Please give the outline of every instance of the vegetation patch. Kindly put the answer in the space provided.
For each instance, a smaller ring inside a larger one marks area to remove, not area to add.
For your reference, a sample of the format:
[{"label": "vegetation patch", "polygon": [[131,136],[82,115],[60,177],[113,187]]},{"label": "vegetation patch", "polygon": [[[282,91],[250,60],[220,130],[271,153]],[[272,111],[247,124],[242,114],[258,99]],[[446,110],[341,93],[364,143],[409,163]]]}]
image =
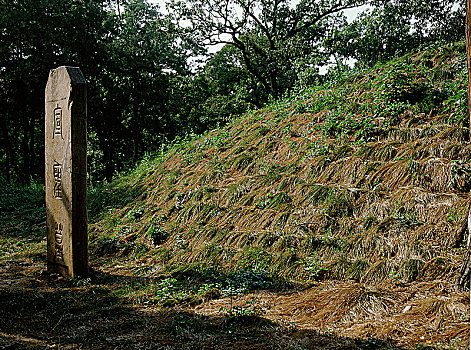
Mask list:
[{"label": "vegetation patch", "polygon": [[[466,62],[461,45],[453,45],[416,53],[361,71],[342,70],[334,79],[299,89],[257,111],[249,112],[233,122],[198,137],[190,137],[145,158],[140,165],[106,184],[90,186],[90,257],[95,274],[88,280],[63,281],[37,275],[40,288],[30,300],[9,290],[0,278],[0,287],[8,317],[24,317],[29,306],[40,310],[48,284],[64,292],[65,305],[59,292],[50,295],[58,306],[52,321],[39,324],[46,313],[39,312],[37,339],[46,342],[48,332],[67,331],[69,336],[57,340],[58,346],[88,345],[96,341],[111,346],[118,344],[117,338],[106,339],[112,326],[136,328],[148,344],[163,344],[171,333],[177,345],[203,346],[237,344],[247,336],[253,348],[270,347],[289,333],[290,339],[324,339],[327,348],[332,345],[333,334],[348,334],[348,339],[334,340],[351,346],[356,338],[361,346],[390,347],[389,339],[406,348],[428,343],[439,349],[469,346],[468,297],[452,288],[464,251],[463,238],[449,239],[465,219],[469,186],[471,150],[468,144],[465,106],[466,72],[458,62]],[[16,259],[27,262],[37,272],[45,261],[44,212],[41,187],[23,191],[5,186],[1,200],[0,271],[5,277]],[[107,321],[94,334],[95,325],[82,310],[90,300],[90,314]],[[82,319],[88,331],[73,331]],[[23,335],[25,324],[11,330]],[[10,280],[11,285],[24,282],[24,277]],[[306,340],[304,348],[321,346]]]}]

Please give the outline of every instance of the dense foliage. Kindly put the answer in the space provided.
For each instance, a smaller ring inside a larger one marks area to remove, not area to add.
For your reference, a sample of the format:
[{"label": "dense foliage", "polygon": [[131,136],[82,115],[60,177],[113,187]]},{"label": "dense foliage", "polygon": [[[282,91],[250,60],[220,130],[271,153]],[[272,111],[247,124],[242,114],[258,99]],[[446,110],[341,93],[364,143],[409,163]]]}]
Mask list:
[{"label": "dense foliage", "polygon": [[[286,0],[266,0],[168,1],[168,14],[146,0],[122,0],[118,1],[94,0],[0,0],[0,181],[26,183],[43,177],[43,148],[44,89],[50,69],[63,65],[80,66],[88,81],[89,159],[89,173],[91,181],[110,179],[115,173],[133,164],[175,137],[191,133],[200,133],[226,123],[235,115],[278,98],[295,87],[304,86],[330,78],[319,74],[319,70],[335,57],[338,64],[353,57],[359,66],[370,66],[413,49],[440,41],[455,41],[461,39],[464,14],[463,6],[443,0],[410,1],[354,0],[303,0],[293,4]],[[348,22],[343,10],[369,3],[369,9],[352,22]],[[209,55],[208,48],[217,43],[220,50]]]},{"label": "dense foliage", "polygon": [[464,2],[433,0],[405,0],[383,1],[379,0],[375,7],[369,9],[360,14],[352,23],[335,32],[327,41],[331,49],[332,54],[348,58],[355,58],[361,66],[371,67],[378,62],[385,62],[391,58],[406,54],[416,49],[422,49],[426,46],[439,43],[443,44],[455,42],[464,37]]},{"label": "dense foliage", "polygon": [[147,151],[155,147],[166,138],[173,138],[177,132],[180,121],[175,119],[168,106],[172,96],[170,83],[174,75],[185,75],[189,73],[186,59],[192,50],[181,38],[180,32],[172,22],[144,0],[127,0],[124,7],[111,8],[107,1],[43,0],[8,1],[2,1],[0,41],[0,100],[2,106],[0,116],[2,145],[0,156],[4,177],[8,180],[13,176],[23,183],[42,176],[43,152],[43,128],[44,90],[49,70],[61,65],[80,66],[88,81],[89,157],[90,173],[99,178],[110,178],[116,170],[139,159]]}]

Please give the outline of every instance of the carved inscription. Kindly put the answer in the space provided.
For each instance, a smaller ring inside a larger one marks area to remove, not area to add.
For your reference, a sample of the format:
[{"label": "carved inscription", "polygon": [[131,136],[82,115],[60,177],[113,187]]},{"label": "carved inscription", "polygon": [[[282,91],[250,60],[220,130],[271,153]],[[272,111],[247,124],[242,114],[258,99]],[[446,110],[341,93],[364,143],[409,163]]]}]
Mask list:
[{"label": "carved inscription", "polygon": [[75,67],[60,67],[50,72],[45,93],[45,171],[47,243],[48,261],[48,271],[70,277],[78,275],[85,276],[88,272],[87,202],[86,191],[86,152],[87,148],[86,121],[86,83],[82,73]]},{"label": "carved inscription", "polygon": [[63,226],[60,222],[59,224],[56,224],[55,233],[55,251],[58,264],[59,263],[64,263],[63,248]]},{"label": "carved inscription", "polygon": [[55,109],[54,110],[54,120],[53,118],[54,126],[53,138],[54,140],[55,136],[60,136],[63,140],[62,128],[63,120],[62,122],[63,117],[62,108],[57,105]]},{"label": "carved inscription", "polygon": [[54,198],[58,199],[62,199],[62,165],[56,161],[55,160],[53,167],[54,186],[53,191]]}]

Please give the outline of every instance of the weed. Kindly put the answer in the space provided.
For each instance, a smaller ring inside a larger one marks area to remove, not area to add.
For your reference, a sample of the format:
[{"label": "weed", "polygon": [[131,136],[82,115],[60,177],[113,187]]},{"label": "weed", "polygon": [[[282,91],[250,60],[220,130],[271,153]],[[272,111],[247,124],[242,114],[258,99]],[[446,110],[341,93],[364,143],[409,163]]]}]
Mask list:
[{"label": "weed", "polygon": [[320,280],[324,279],[326,274],[329,270],[325,267],[324,268],[322,258],[316,255],[313,255],[303,260],[303,264],[305,265],[304,270],[307,271],[310,277],[311,278],[315,280]]},{"label": "weed", "polygon": [[360,259],[358,259],[347,269],[346,273],[346,277],[353,280],[360,281],[361,278],[370,265],[368,262]]},{"label": "weed", "polygon": [[269,251],[258,246],[252,246],[248,245],[239,255],[239,260],[237,265],[243,269],[265,270],[269,265],[271,261],[272,257]]},{"label": "weed", "polygon": [[124,248],[124,244],[117,238],[111,235],[99,235],[93,244],[95,253],[99,256],[103,256],[110,255],[114,254],[120,251]]},{"label": "weed", "polygon": [[144,208],[139,208],[131,210],[125,216],[134,221],[139,221],[137,220],[141,219],[144,214]]},{"label": "weed", "polygon": [[259,136],[263,136],[262,137],[266,135],[270,132],[270,128],[267,126],[261,126],[258,128],[258,132]]},{"label": "weed", "polygon": [[233,305],[231,300],[231,304],[229,308],[223,307],[219,310],[229,322],[241,321],[243,319],[249,317],[260,316],[264,314],[263,308],[261,307],[258,299],[255,297],[247,301],[245,301],[244,305]]},{"label": "weed", "polygon": [[452,223],[450,224],[455,225],[461,222],[463,209],[459,204],[458,206],[450,208],[447,213],[447,222]]},{"label": "weed", "polygon": [[288,205],[292,203],[292,198],[284,192],[279,192],[281,193],[269,193],[266,195],[261,197],[255,206],[259,209],[276,209],[286,205]]},{"label": "weed", "polygon": [[416,226],[423,225],[423,222],[419,221],[414,213],[398,209],[394,214],[394,217],[396,221],[395,227],[398,229],[406,229],[413,228]]},{"label": "weed", "polygon": [[123,288],[117,291],[117,293],[125,297],[134,303],[139,304],[156,304],[165,306],[169,306],[183,303],[190,300],[190,294],[175,278],[170,277],[160,280],[139,280],[126,282]]},{"label": "weed", "polygon": [[281,192],[273,195],[270,202],[266,207],[267,208],[278,208],[284,205],[287,205],[292,203],[292,198],[287,194],[283,192]]},{"label": "weed", "polygon": [[443,112],[448,114],[449,116],[447,121],[454,125],[460,125],[464,126],[468,125],[467,116],[467,90],[464,88],[466,81],[462,76],[461,79],[454,79],[446,81],[444,85],[445,94],[449,96],[443,103],[445,108]]},{"label": "weed", "polygon": [[203,283],[198,289],[196,295],[204,301],[202,302],[209,300],[217,298],[220,296],[220,292],[222,289],[222,285],[219,283]]},{"label": "weed", "polygon": [[436,348],[432,346],[431,347],[431,342],[430,342],[426,344],[422,343],[417,344],[414,348],[414,349],[419,350],[436,350]]},{"label": "weed", "polygon": [[452,162],[451,171],[451,177],[450,184],[452,188],[458,190],[462,192],[468,192],[471,188],[471,164],[467,164],[462,162],[458,160]]},{"label": "weed", "polygon": [[282,174],[287,171],[288,171],[288,167],[274,164],[273,164],[269,166],[267,171],[265,175],[262,175],[262,184],[267,185],[278,181],[282,178]]},{"label": "weed", "polygon": [[311,191],[305,196],[305,200],[311,203],[318,205],[323,205],[323,210],[328,216],[333,217],[350,216],[353,212],[353,205],[351,195],[347,191],[343,190],[333,187],[325,185],[315,185]]},{"label": "weed", "polygon": [[234,165],[236,169],[242,169],[246,168],[253,162],[254,158],[252,155],[248,154],[243,154],[239,156],[234,160]]},{"label": "weed", "polygon": [[308,155],[313,157],[330,154],[331,150],[332,150],[332,146],[330,145],[325,141],[315,141],[309,145],[309,148]]},{"label": "weed", "polygon": [[266,271],[262,270],[247,269],[243,269],[230,274],[229,274],[224,278],[226,283],[233,288],[243,290],[270,289],[273,285],[273,279],[268,275]]},{"label": "weed", "polygon": [[377,217],[373,216],[369,216],[363,219],[363,226],[365,230],[366,231],[367,231],[378,225],[379,221]]},{"label": "weed", "polygon": [[4,184],[0,185],[0,213],[5,212],[18,211],[30,209],[44,208],[45,202],[44,203],[45,194],[43,185],[35,184],[28,186],[20,186]]},{"label": "weed", "polygon": [[207,193],[217,193],[218,191],[218,189],[213,186],[209,185],[208,185],[204,187],[204,191]]},{"label": "weed", "polygon": [[152,217],[150,220],[149,218],[149,226],[146,233],[148,237],[149,238],[150,238],[154,245],[160,245],[165,242],[168,238],[169,237],[169,233],[165,230],[160,227],[154,221]]},{"label": "weed", "polygon": [[422,260],[416,259],[408,259],[401,264],[398,271],[397,272],[395,277],[400,278],[407,283],[408,283],[412,282],[416,280],[419,274],[419,273],[425,264]]},{"label": "weed", "polygon": [[238,296],[249,292],[249,289],[247,284],[241,284],[237,285],[230,283],[228,285],[221,290],[223,296],[228,297]]}]

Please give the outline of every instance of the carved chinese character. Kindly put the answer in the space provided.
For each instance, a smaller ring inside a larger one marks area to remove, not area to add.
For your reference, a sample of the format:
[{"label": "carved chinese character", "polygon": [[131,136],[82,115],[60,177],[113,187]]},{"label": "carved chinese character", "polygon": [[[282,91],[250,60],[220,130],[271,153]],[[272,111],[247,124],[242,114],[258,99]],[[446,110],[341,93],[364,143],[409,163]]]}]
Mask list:
[{"label": "carved chinese character", "polygon": [[50,71],[45,93],[45,118],[44,122],[45,134],[45,174],[47,245],[47,268],[50,273],[57,273],[69,277],[88,275],[87,192],[87,120],[86,81],[79,68],[62,66]]},{"label": "carved chinese character", "polygon": [[53,168],[54,180],[54,187],[53,191],[54,197],[58,199],[62,199],[62,165],[59,163],[55,161]]},{"label": "carved chinese character", "polygon": [[55,233],[56,241],[58,244],[62,244],[62,236],[63,226],[60,222],[59,224],[56,224],[56,228]]},{"label": "carved chinese character", "polygon": [[62,108],[58,106],[54,109],[54,120],[53,118],[54,124],[54,128],[53,139],[57,134],[57,136],[61,136],[61,138],[63,138],[62,131]]},{"label": "carved chinese character", "polygon": [[63,253],[63,244],[62,246],[63,240],[63,232],[62,234],[63,229],[63,225],[61,223],[57,224],[56,223],[55,234],[55,248],[57,260],[59,262],[64,262]]}]

